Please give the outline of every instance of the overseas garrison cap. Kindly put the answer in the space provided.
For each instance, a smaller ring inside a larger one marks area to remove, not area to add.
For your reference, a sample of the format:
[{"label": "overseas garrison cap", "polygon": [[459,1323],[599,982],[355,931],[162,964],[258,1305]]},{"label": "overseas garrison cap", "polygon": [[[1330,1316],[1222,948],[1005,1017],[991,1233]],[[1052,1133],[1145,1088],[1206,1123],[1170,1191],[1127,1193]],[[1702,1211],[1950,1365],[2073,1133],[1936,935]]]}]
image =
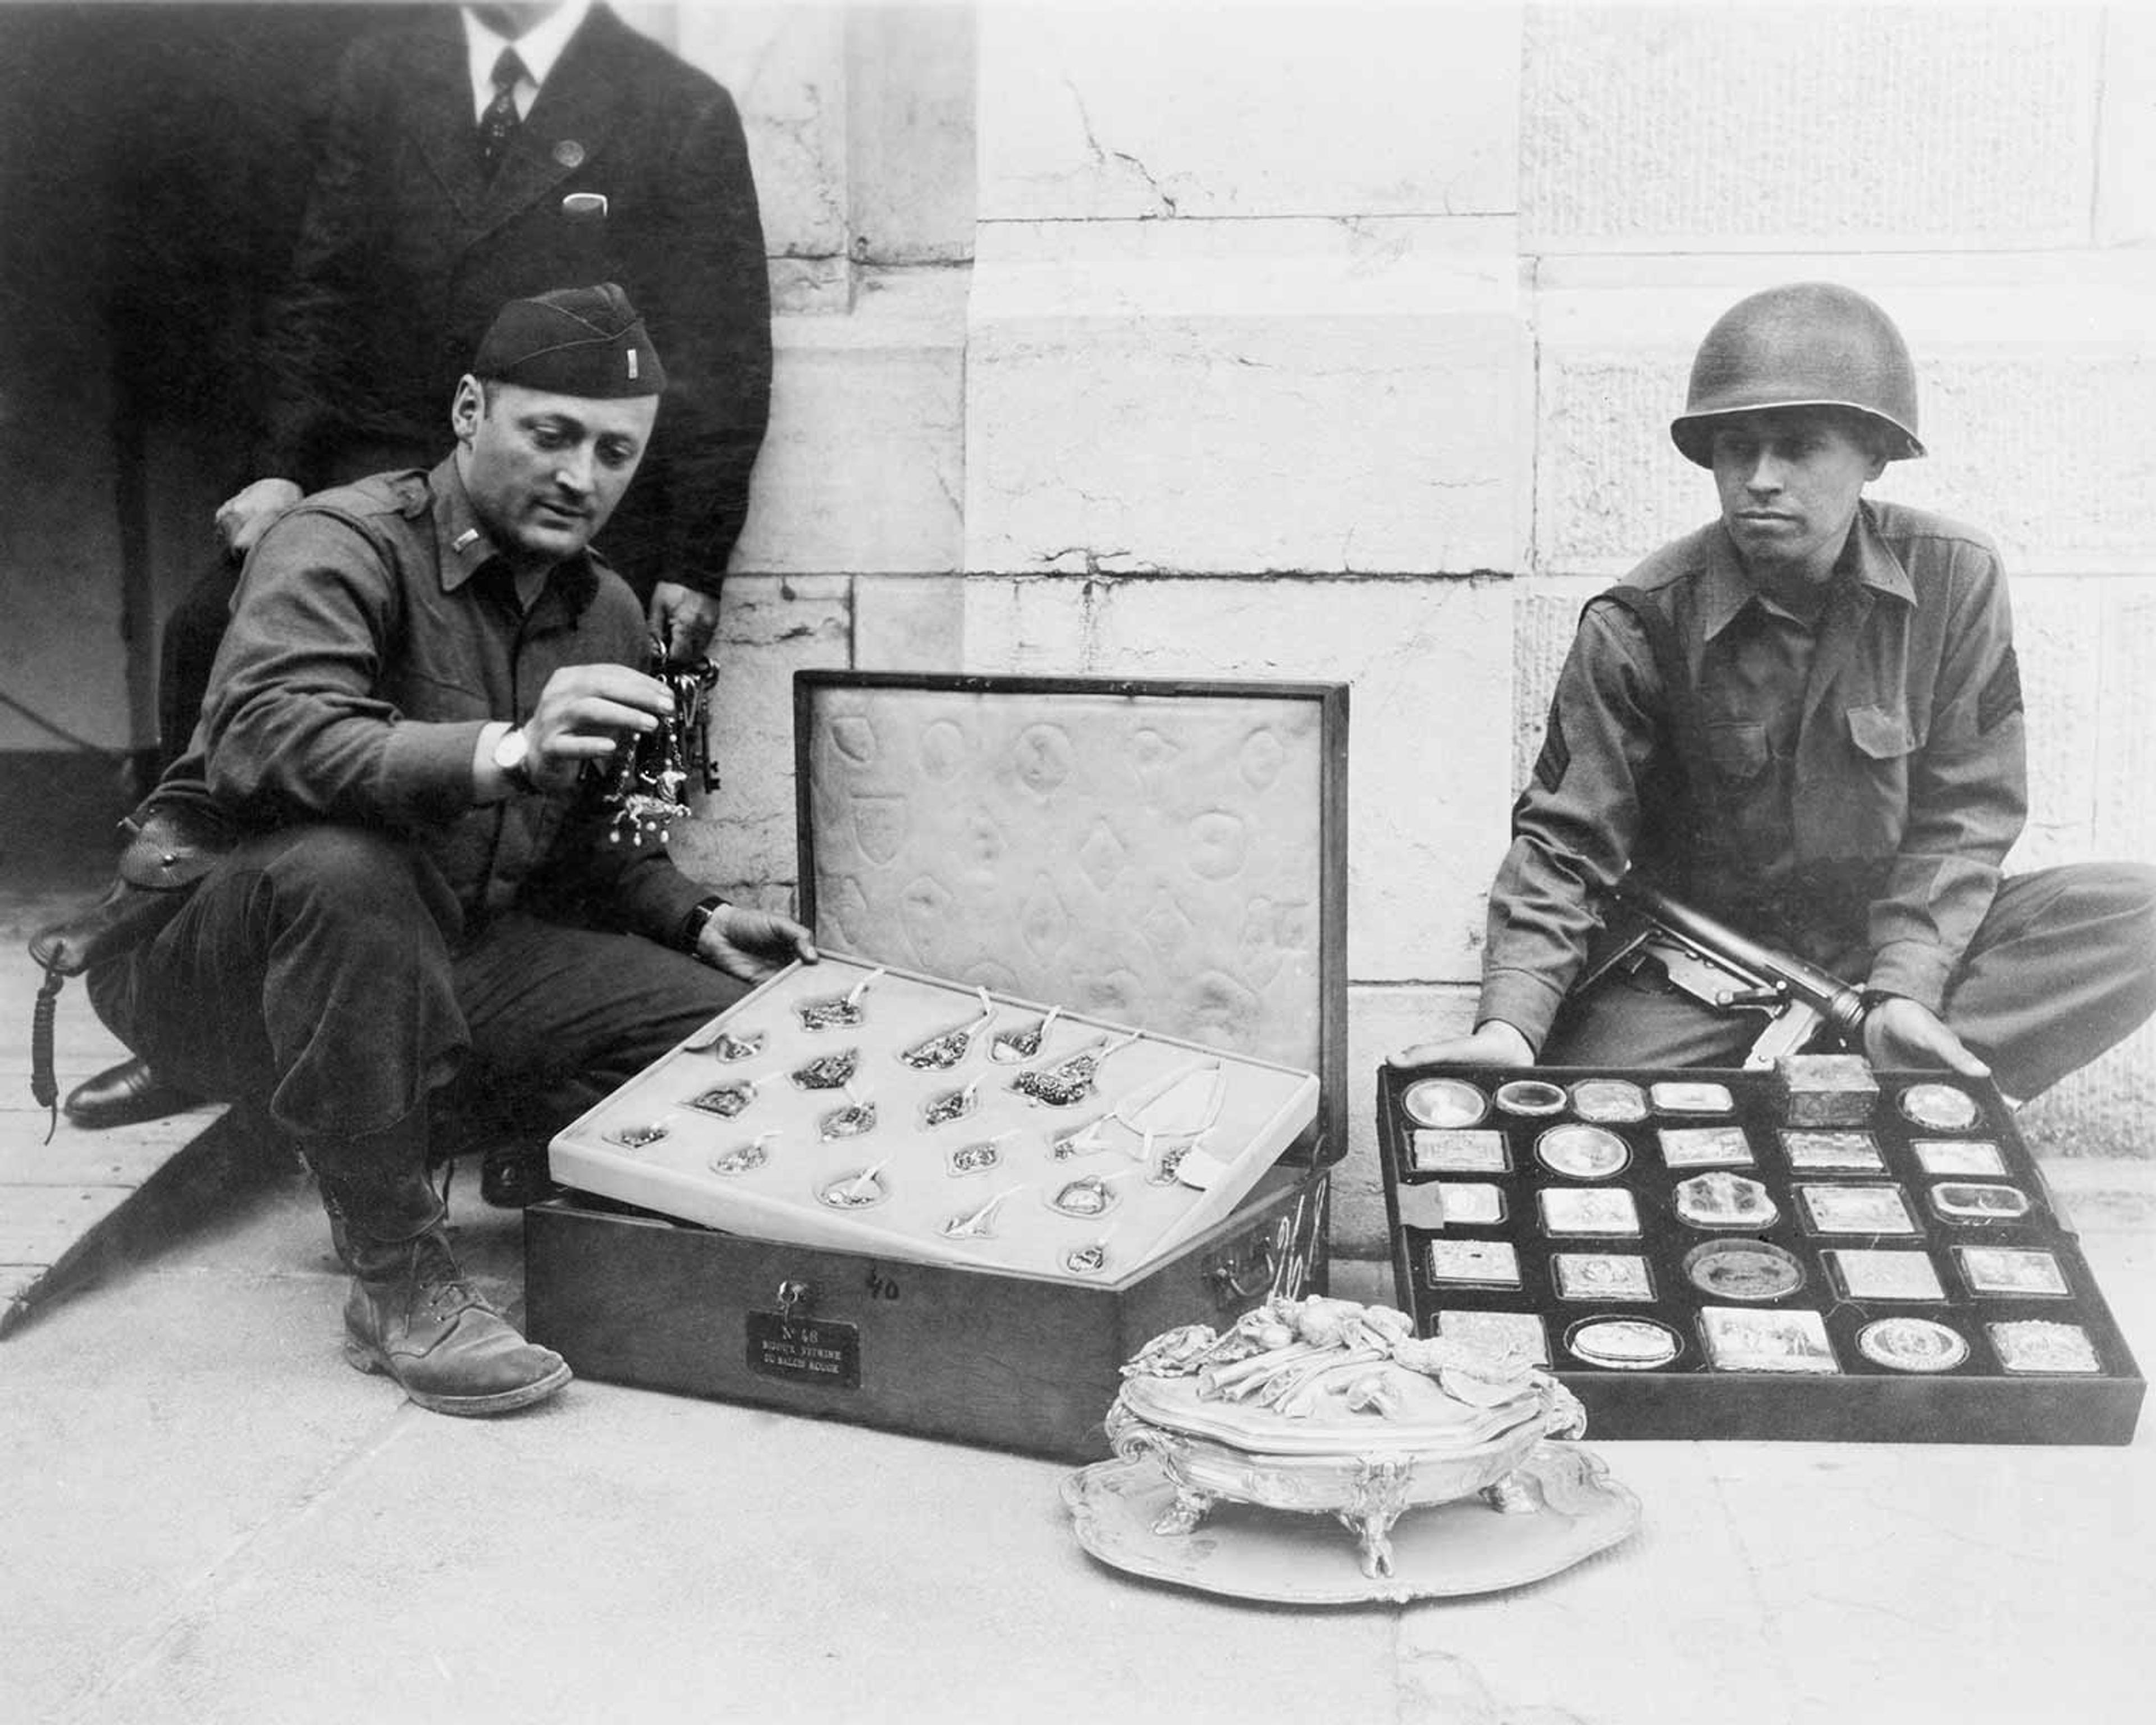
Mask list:
[{"label": "overseas garrison cap", "polygon": [[562,289],[506,303],[483,337],[470,367],[475,376],[556,393],[597,400],[660,394],[666,382],[660,358],[639,314],[619,285],[605,283],[592,286]]}]

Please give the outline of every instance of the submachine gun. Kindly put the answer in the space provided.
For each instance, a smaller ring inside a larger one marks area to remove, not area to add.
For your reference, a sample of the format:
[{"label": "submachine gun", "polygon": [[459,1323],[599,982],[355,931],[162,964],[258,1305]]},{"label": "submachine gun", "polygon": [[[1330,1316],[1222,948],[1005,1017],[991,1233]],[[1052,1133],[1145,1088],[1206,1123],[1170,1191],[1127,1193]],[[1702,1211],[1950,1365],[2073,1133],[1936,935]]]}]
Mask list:
[{"label": "submachine gun", "polygon": [[1765,1025],[1742,1064],[1746,1070],[1771,1068],[1780,1056],[1802,1052],[1823,1029],[1835,1033],[1860,1053],[1866,1005],[1858,989],[1804,960],[1769,947],[1666,895],[1634,873],[1620,880],[1611,896],[1628,916],[1609,919],[1618,942],[1596,967],[1595,974],[1635,969],[1649,959],[1657,962],[1676,988],[1721,1011],[1761,1013]]}]

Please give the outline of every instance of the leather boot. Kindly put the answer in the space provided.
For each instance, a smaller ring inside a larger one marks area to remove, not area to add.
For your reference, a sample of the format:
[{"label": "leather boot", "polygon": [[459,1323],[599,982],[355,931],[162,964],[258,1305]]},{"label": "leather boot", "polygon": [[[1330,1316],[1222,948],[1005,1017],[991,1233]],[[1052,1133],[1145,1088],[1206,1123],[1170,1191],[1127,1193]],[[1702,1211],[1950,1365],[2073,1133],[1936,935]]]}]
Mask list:
[{"label": "leather boot", "polygon": [[510,1412],[550,1397],[571,1381],[571,1368],[554,1352],[527,1342],[465,1279],[456,1264],[445,1230],[446,1208],[423,1173],[414,1172],[385,1178],[321,1176],[321,1183],[336,1249],[353,1278],[346,1307],[346,1358],[357,1369],[389,1375],[423,1408],[452,1415],[483,1416]]},{"label": "leather boot", "polygon": [[73,1126],[87,1130],[105,1129],[156,1120],[196,1106],[200,1099],[192,1093],[161,1078],[143,1057],[131,1057],[97,1074],[72,1089],[62,1104],[62,1111]]}]

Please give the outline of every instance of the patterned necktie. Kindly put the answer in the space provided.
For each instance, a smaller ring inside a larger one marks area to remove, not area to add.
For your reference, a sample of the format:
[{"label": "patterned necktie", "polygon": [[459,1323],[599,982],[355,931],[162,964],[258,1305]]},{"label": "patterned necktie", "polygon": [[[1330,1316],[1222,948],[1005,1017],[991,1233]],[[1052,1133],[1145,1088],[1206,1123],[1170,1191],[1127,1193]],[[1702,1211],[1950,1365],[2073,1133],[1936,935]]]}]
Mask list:
[{"label": "patterned necktie", "polygon": [[491,177],[521,124],[514,98],[515,86],[528,74],[515,49],[505,46],[490,74],[495,95],[479,119],[478,136],[482,170]]}]

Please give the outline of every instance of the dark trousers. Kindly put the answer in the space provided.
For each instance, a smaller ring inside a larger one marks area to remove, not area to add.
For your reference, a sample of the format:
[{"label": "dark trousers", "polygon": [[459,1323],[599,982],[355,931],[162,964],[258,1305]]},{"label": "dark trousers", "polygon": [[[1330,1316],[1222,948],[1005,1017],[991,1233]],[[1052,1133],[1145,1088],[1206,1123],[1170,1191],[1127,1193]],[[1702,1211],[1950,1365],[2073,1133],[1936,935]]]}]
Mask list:
[{"label": "dark trousers", "polygon": [[[2119,1042],[2156,1012],[2156,868],[2108,862],[2054,868],[2005,880],[1945,993],[1942,1017],[1964,1044],[1989,1064],[2002,1091],[2020,1100],[2032,1097]],[[1739,1065],[1763,1024],[1753,1013],[1718,1011],[1656,980],[1614,975],[1565,1003],[1538,1059],[1547,1065],[1668,1067]]]},{"label": "dark trousers", "polygon": [[319,1172],[369,1173],[372,1158],[410,1155],[434,1093],[454,1080],[509,1118],[548,1132],[595,1102],[737,999],[746,986],[698,961],[637,937],[559,925],[512,911],[470,932],[432,872],[394,840],[357,829],[307,825],[249,839],[207,875],[183,909],[151,942],[90,973],[90,995],[105,1023],[164,1075],[214,1098],[254,1102],[295,1138]]}]

